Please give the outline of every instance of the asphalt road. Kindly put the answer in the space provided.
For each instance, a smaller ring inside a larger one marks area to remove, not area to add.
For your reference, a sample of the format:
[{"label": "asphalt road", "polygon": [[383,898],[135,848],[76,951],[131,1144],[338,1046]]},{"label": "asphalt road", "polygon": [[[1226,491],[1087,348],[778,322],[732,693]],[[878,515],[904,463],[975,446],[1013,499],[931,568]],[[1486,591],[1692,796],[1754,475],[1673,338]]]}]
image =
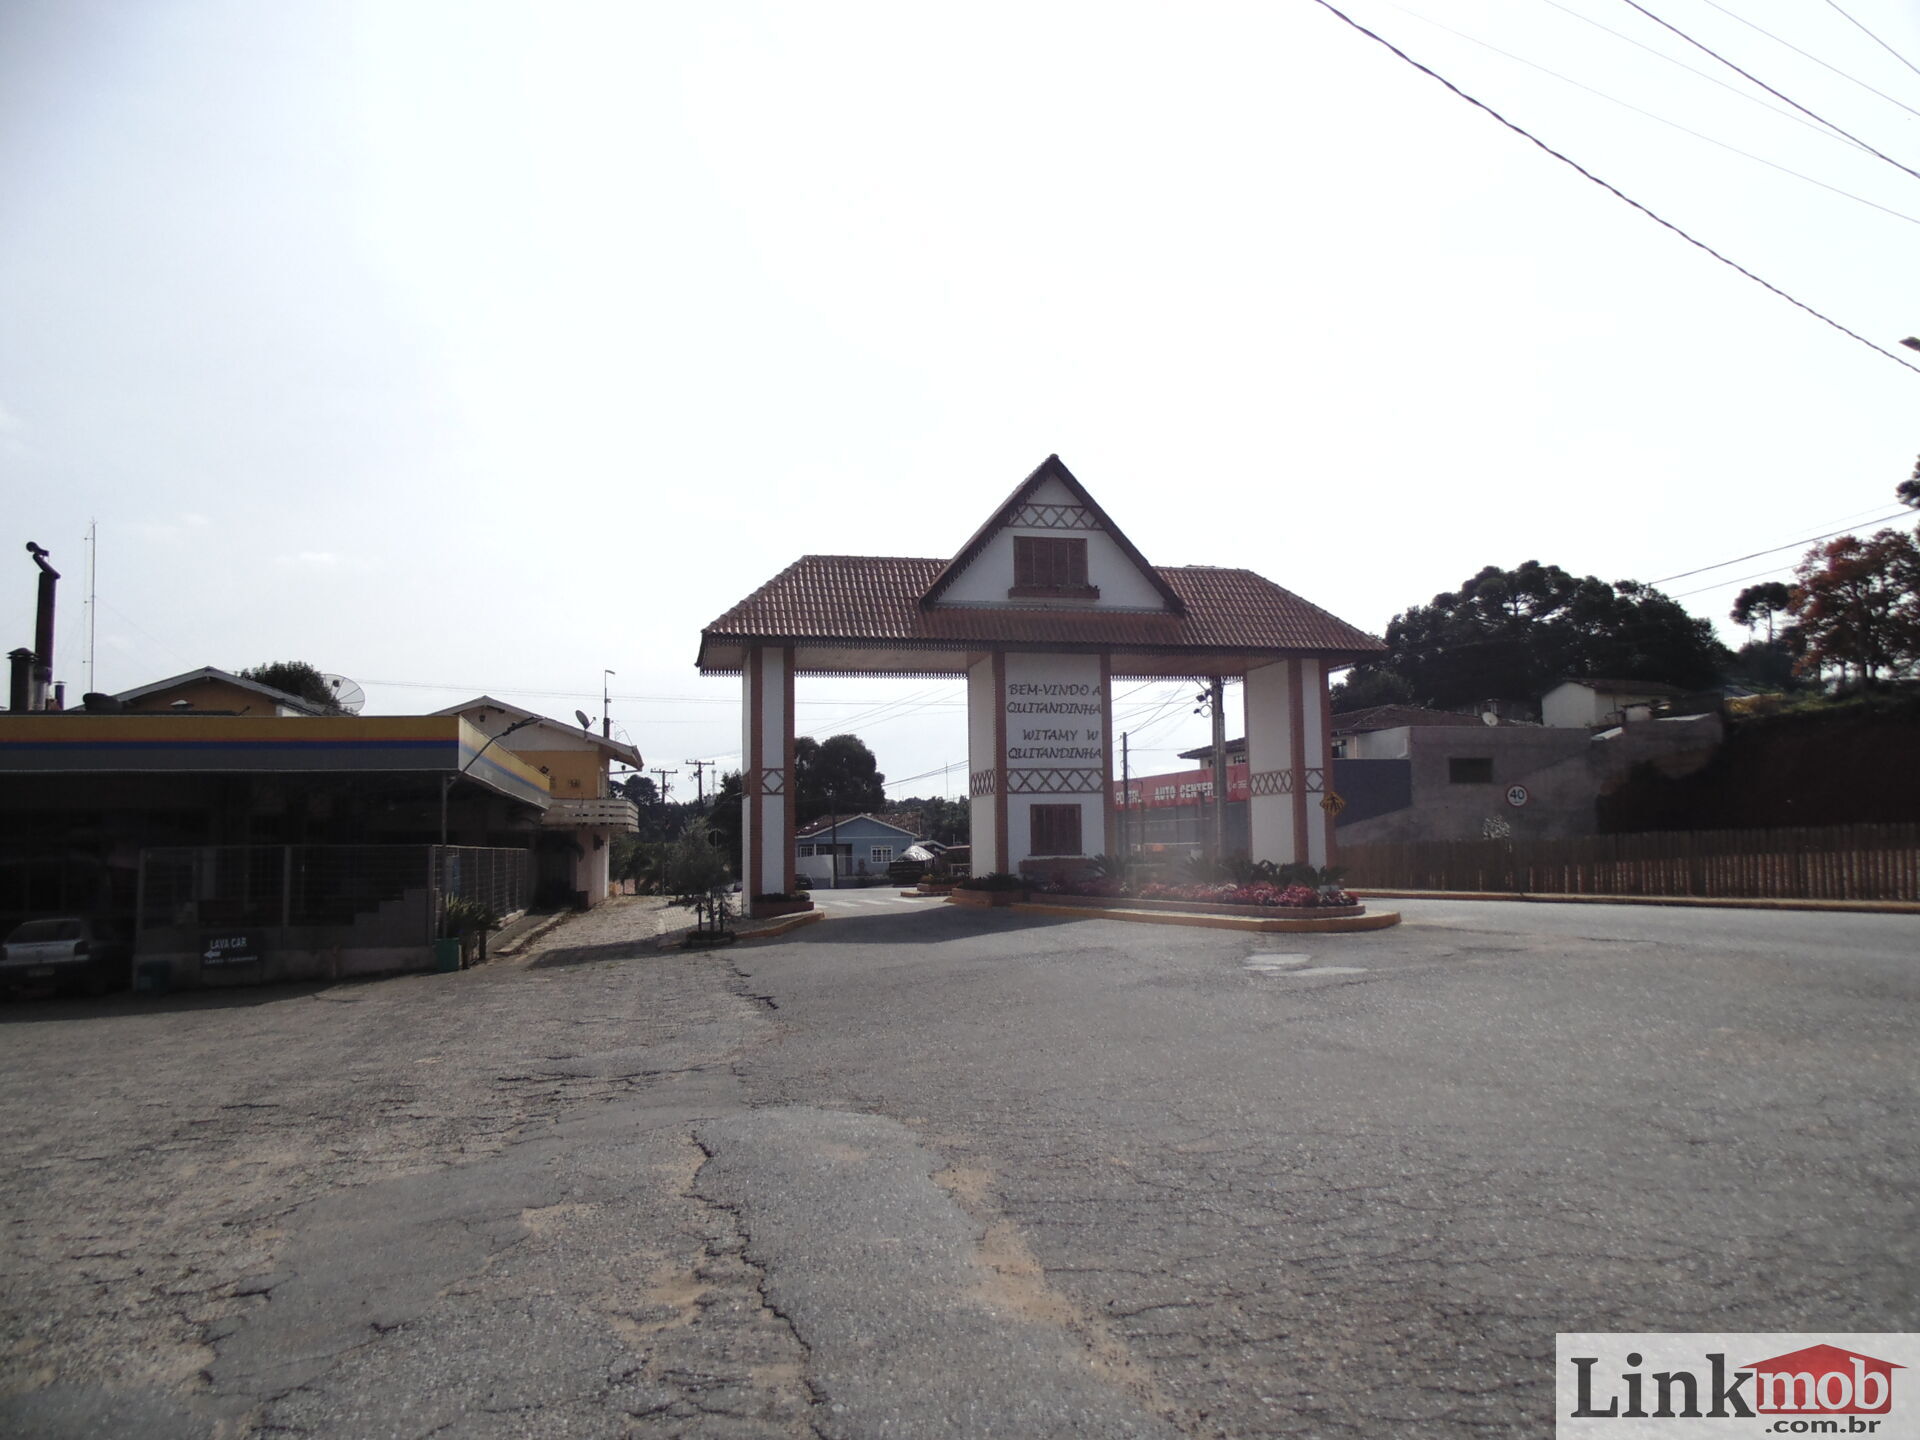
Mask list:
[{"label": "asphalt road", "polygon": [[1463,902],[1392,902],[1408,923],[1370,935],[1289,938],[968,911],[862,890],[821,897],[832,918],[788,937],[699,958],[651,949],[631,903],[557,931],[529,961],[460,975],[213,1000],[22,1006],[0,1013],[0,1215],[7,1227],[0,1428],[27,1435],[1341,1436],[1550,1434],[1552,1336],[1566,1330],[1920,1330],[1914,1119],[1920,918]]}]

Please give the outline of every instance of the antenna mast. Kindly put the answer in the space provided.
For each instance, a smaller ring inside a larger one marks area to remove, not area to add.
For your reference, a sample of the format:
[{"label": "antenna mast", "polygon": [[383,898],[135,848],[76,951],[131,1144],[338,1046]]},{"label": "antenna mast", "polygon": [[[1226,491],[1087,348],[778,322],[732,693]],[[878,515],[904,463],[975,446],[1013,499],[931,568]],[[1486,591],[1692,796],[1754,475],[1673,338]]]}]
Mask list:
[{"label": "antenna mast", "polygon": [[90,520],[88,540],[89,550],[89,592],[87,606],[87,691],[91,693],[97,690],[95,675],[95,639],[97,604],[97,519]]}]

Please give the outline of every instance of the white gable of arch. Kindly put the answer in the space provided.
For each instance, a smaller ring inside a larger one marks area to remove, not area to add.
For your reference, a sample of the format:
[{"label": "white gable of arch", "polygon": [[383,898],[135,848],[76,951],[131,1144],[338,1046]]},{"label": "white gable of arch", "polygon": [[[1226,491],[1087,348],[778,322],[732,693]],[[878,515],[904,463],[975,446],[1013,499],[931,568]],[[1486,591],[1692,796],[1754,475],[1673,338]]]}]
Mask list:
[{"label": "white gable of arch", "polygon": [[[1012,509],[1007,521],[950,582],[934,604],[936,608],[952,606],[1143,610],[1162,612],[1169,608],[1162,592],[1134,560],[1063,482],[1050,476]],[[1100,592],[1097,598],[1010,600],[1008,592],[1014,583],[1014,538],[1020,536],[1084,539],[1087,543],[1087,581]]]}]

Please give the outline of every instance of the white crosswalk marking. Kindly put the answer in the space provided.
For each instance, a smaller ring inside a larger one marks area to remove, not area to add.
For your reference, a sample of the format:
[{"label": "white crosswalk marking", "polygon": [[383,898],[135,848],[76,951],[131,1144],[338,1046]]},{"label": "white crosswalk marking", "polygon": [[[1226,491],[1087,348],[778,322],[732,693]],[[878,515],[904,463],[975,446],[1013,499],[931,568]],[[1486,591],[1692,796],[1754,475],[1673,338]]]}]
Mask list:
[{"label": "white crosswalk marking", "polygon": [[908,898],[901,895],[897,889],[874,888],[855,890],[815,890],[810,892],[817,908],[829,910],[926,909],[940,907],[944,902],[936,899]]}]

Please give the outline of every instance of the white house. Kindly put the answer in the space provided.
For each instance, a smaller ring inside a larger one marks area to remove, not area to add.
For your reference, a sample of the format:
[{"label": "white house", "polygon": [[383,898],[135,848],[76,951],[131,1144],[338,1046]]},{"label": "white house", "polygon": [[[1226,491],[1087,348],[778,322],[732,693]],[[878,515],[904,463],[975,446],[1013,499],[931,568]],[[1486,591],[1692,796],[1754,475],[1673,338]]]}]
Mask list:
[{"label": "white house", "polygon": [[1686,693],[1677,687],[1659,682],[1588,678],[1565,680],[1542,698],[1542,722],[1549,727],[1591,728],[1631,719],[1648,719],[1647,708],[1662,702],[1682,697]]}]

